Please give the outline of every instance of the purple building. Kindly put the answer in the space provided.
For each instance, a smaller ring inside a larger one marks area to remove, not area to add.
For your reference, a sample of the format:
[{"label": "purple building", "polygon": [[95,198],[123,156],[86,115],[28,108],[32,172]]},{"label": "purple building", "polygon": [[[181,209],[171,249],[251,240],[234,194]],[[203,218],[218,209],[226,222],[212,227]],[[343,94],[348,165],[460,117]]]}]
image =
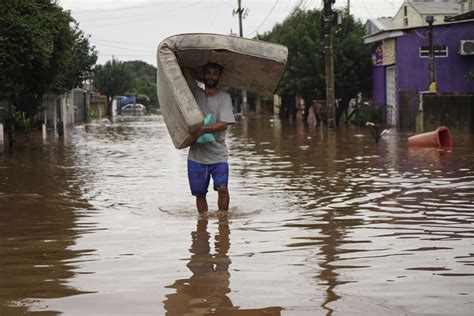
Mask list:
[{"label": "purple building", "polygon": [[[393,126],[399,126],[404,119],[404,115],[413,115],[418,104],[418,93],[428,91],[430,86],[429,73],[429,30],[427,25],[417,27],[385,30],[365,37],[365,43],[373,46],[373,90],[372,97],[375,104],[383,106],[387,112],[387,121]],[[437,92],[443,94],[474,94],[474,81],[468,81],[466,77],[470,71],[474,73],[474,19],[433,25],[433,43],[435,54],[434,64],[435,80],[437,87]]]}]

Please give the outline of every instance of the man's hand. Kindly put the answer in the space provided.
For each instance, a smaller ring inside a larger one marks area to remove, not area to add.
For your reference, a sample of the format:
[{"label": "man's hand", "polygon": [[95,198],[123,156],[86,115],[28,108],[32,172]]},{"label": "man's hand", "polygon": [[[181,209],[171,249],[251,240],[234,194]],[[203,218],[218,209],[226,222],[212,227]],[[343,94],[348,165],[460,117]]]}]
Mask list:
[{"label": "man's hand", "polygon": [[198,137],[205,133],[214,133],[226,130],[228,125],[228,123],[224,122],[219,122],[212,125],[207,126],[203,126],[199,129],[193,132],[191,131],[189,131],[190,135],[197,137]]}]

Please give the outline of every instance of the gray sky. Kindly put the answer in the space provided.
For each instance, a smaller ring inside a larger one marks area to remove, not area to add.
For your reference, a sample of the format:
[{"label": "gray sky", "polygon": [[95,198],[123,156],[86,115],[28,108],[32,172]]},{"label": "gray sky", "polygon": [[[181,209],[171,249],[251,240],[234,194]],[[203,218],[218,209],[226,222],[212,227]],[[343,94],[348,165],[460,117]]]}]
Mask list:
[{"label": "gray sky", "polygon": [[[233,10],[237,8],[237,0],[81,0],[59,0],[58,2],[65,10],[71,10],[73,16],[79,23],[82,30],[91,36],[90,41],[95,46],[99,54],[98,63],[102,64],[114,57],[119,60],[125,61],[132,60],[141,60],[156,66],[156,48],[161,41],[169,36],[181,33],[191,33],[200,32],[226,34],[239,33],[239,28],[237,15],[232,15]],[[262,34],[267,31],[271,30],[276,23],[280,23],[297,7],[304,9],[322,8],[322,0],[242,0],[242,7],[249,10],[243,22],[243,29],[244,37],[253,37],[258,33]],[[350,0],[351,13],[357,18],[363,21],[369,18],[395,15],[403,0]],[[336,0],[335,8],[341,8],[347,5],[348,0]]]}]

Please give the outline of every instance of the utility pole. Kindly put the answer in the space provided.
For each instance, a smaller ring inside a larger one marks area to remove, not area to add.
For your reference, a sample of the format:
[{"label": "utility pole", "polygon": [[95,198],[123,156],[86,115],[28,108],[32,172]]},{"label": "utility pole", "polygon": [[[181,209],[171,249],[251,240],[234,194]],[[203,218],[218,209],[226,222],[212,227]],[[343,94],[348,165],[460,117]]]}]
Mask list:
[{"label": "utility pole", "polygon": [[435,75],[434,58],[433,36],[433,27],[434,17],[432,16],[427,16],[426,19],[427,24],[428,22],[428,26],[429,48],[429,91],[434,92],[436,92],[437,88],[436,87]]},{"label": "utility pole", "polygon": [[335,129],[335,118],[336,114],[335,107],[335,94],[334,73],[333,54],[332,35],[333,13],[332,6],[336,0],[324,0],[323,35],[324,33],[323,43],[324,47],[325,61],[326,90],[326,99],[327,125],[328,129]]},{"label": "utility pole", "polygon": [[[233,15],[238,14],[239,22],[239,33],[240,37],[243,37],[243,30],[242,19],[245,18],[244,14],[244,10],[246,14],[246,12],[241,6],[241,0],[238,0],[238,9],[233,11]],[[248,114],[249,110],[247,99],[247,93],[246,89],[241,91],[242,95],[242,100],[241,111],[243,116],[245,116]]]},{"label": "utility pole", "polygon": [[347,0],[347,14],[350,15],[350,0]]},{"label": "utility pole", "polygon": [[238,7],[237,11],[239,20],[239,33],[240,37],[243,37],[243,31],[242,18],[243,8],[241,6],[241,0],[238,0]]}]

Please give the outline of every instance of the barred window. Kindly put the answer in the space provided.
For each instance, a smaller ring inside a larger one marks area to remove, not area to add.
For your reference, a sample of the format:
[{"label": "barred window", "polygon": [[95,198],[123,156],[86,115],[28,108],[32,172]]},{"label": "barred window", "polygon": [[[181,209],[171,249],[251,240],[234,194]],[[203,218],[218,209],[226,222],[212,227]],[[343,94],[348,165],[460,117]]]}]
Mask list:
[{"label": "barred window", "polygon": [[[437,46],[433,46],[434,53],[434,57],[448,57],[448,47],[444,45],[439,45]],[[421,46],[419,49],[419,57],[422,58],[429,58],[429,46]]]}]

